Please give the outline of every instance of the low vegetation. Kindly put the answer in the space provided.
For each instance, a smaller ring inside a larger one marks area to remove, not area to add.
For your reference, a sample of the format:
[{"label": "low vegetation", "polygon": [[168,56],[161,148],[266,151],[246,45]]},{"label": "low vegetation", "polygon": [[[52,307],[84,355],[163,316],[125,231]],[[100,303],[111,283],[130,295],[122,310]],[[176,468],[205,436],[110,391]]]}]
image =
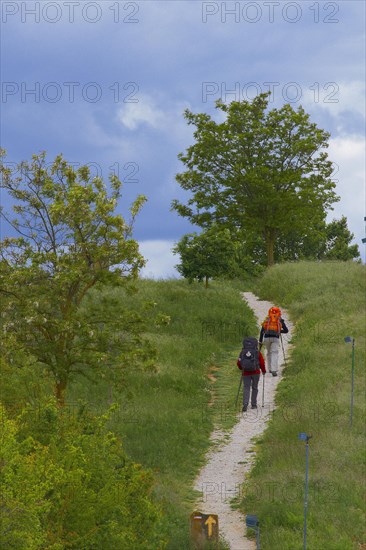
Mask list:
[{"label": "low vegetation", "polygon": [[189,517],[193,510],[195,494],[192,490],[194,479],[203,463],[214,421],[226,426],[232,425],[236,420],[234,404],[239,377],[235,364],[243,333],[256,331],[252,313],[240,298],[240,284],[214,282],[206,290],[202,284],[189,284],[182,280],[160,281],[139,281],[139,293],[131,298],[137,310],[147,303],[151,304],[148,336],[158,350],[157,370],[138,373],[133,370],[127,373],[124,387],[117,392],[108,385],[90,385],[81,380],[74,387],[69,397],[70,403],[82,397],[87,400],[95,410],[103,409],[110,402],[120,403],[120,409],[111,417],[110,428],[122,438],[126,451],[132,460],[152,469],[156,480],[155,496],[163,510],[166,518],[165,533],[169,542],[167,548],[172,550],[190,548]]},{"label": "low vegetation", "polygon": [[[305,469],[305,443],[297,438],[301,431],[312,436],[309,443],[309,489],[307,527],[308,548],[334,550],[354,550],[362,548],[365,520],[363,493],[366,465],[364,435],[365,401],[365,267],[351,262],[305,263],[277,265],[268,271],[258,285],[257,291],[261,298],[273,301],[288,309],[297,327],[291,341],[294,347],[276,397],[276,410],[264,435],[257,443],[257,460],[240,507],[244,512],[257,514],[261,523],[261,548],[273,550],[298,550],[302,549]],[[344,338],[349,335],[355,339],[355,382],[352,427],[350,421],[352,354],[351,345],[345,343]]]},{"label": "low vegetation", "polygon": [[[10,453],[15,457],[1,473],[2,486],[8,486],[12,496],[4,505],[8,512],[4,526],[9,546],[16,544],[20,548],[102,548],[181,549],[190,548],[189,517],[194,505],[193,481],[203,463],[214,422],[229,427],[237,420],[234,407],[238,378],[235,362],[243,334],[256,331],[253,314],[240,298],[241,283],[213,282],[207,290],[200,284],[183,281],[154,281],[142,280],[137,282],[137,293],[126,293],[124,288],[107,288],[102,292],[93,289],[84,304],[89,316],[91,309],[102,311],[106,304],[123,305],[128,312],[133,308],[138,319],[143,317],[146,329],[142,339],[151,343],[152,355],[146,363],[123,369],[123,378],[118,374],[115,385],[113,373],[92,380],[82,375],[75,377],[66,390],[64,406],[60,409],[53,397],[53,378],[49,371],[38,364],[24,351],[19,350],[15,367],[5,355],[1,364],[3,384],[1,397],[4,404],[3,438],[12,435],[3,458],[7,462]],[[29,504],[29,517],[18,517],[10,511]],[[24,461],[21,477],[15,483],[13,464]],[[122,502],[111,489],[118,481],[124,488]],[[137,496],[132,506],[128,502],[130,491]],[[22,484],[27,481],[30,494],[22,492]],[[42,477],[43,483],[41,491],[34,490]],[[99,425],[98,433],[90,429],[91,424]],[[134,528],[137,536],[131,546],[131,538]],[[77,508],[77,517],[71,522],[70,517]],[[114,455],[104,462],[112,447]],[[44,473],[45,461],[49,466]],[[19,546],[19,539],[26,541]]]}]

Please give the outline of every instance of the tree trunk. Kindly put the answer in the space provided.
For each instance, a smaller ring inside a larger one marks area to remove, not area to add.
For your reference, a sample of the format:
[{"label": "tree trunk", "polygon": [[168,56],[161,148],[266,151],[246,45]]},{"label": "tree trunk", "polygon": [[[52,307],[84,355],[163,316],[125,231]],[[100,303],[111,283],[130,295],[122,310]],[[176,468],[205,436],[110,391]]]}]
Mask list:
[{"label": "tree trunk", "polygon": [[207,290],[208,286],[208,281],[209,279],[207,275],[205,278],[205,287]]},{"label": "tree trunk", "polygon": [[55,387],[55,395],[57,400],[57,404],[60,408],[64,407],[65,403],[65,398],[66,382],[64,381],[57,381]]},{"label": "tree trunk", "polygon": [[269,267],[273,265],[274,265],[274,252],[275,236],[273,232],[269,231],[268,231],[265,238],[266,240],[267,262],[267,266]]}]

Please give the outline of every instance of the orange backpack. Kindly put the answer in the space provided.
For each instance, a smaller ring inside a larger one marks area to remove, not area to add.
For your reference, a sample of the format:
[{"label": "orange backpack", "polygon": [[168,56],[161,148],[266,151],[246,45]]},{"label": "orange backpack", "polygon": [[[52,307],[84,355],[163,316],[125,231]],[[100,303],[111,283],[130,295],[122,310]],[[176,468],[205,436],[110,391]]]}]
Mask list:
[{"label": "orange backpack", "polygon": [[277,307],[271,307],[268,312],[268,315],[262,324],[264,331],[266,336],[273,337],[279,336],[282,328],[281,323],[281,310]]}]

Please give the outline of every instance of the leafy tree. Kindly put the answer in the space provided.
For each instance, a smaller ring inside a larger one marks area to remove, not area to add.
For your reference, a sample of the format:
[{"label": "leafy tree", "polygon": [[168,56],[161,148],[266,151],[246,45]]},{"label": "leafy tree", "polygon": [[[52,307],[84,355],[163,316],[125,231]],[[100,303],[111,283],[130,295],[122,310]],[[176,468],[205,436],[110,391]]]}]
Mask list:
[{"label": "leafy tree", "polygon": [[106,429],[106,423],[112,411],[101,417],[96,417],[81,407],[73,411],[57,408],[55,400],[37,404],[36,408],[27,407],[15,418],[11,419],[4,407],[0,407],[2,422],[0,426],[1,441],[0,456],[1,523],[0,527],[1,547],[23,550],[45,549],[49,550],[111,548],[149,550],[165,547],[161,512],[151,497],[153,485],[152,473],[133,463],[126,457],[120,440]]},{"label": "leafy tree", "polygon": [[0,242],[0,292],[3,308],[2,326],[6,347],[11,353],[14,362],[23,348],[52,374],[55,386],[55,394],[61,406],[64,402],[66,388],[74,377],[80,375],[92,378],[117,372],[122,365],[132,367],[151,355],[151,350],[143,341],[140,335],[142,329],[141,320],[137,315],[122,306],[118,309],[110,302],[88,313],[82,306],[93,288],[97,290],[107,285],[118,285],[128,290],[144,262],[139,252],[137,242],[131,238],[133,223],[145,200],[145,196],[138,196],[131,208],[131,220],[127,223],[115,210],[121,195],[121,183],[115,175],[110,177],[111,192],[99,177],[91,178],[88,167],[84,166],[75,170],[59,155],[50,167],[46,165],[45,154],[34,155],[31,163],[22,162],[15,173],[2,162],[1,167],[2,178],[1,188],[7,191],[14,202],[13,209],[19,218],[13,220],[3,209],[1,213],[19,236],[6,238]]},{"label": "leafy tree", "polygon": [[291,233],[284,238],[278,240],[276,244],[276,255],[278,259],[283,261],[297,259],[316,259],[320,260],[325,259],[333,259],[345,261],[359,257],[359,252],[358,245],[352,245],[350,244],[354,236],[348,229],[346,216],[342,216],[341,220],[334,220],[328,224],[324,221],[315,226],[309,231],[302,235],[295,231]]},{"label": "leafy tree", "polygon": [[195,126],[195,143],[187,149],[186,153],[178,156],[188,170],[175,176],[182,188],[193,193],[186,205],[174,200],[172,206],[176,211],[196,224],[205,228],[216,222],[234,231],[239,231],[250,240],[259,234],[265,243],[268,266],[273,264],[275,247],[278,240],[295,231],[302,234],[324,219],[326,210],[338,199],[334,191],[335,185],[331,180],[332,164],[328,159],[325,149],[328,145],[329,134],[312,122],[301,106],[295,111],[288,103],[279,109],[268,110],[269,93],[259,95],[252,101],[233,102],[227,105],[219,100],[215,106],[226,114],[226,120],[218,124],[208,114],[195,114],[186,109],[185,116],[188,124]]},{"label": "leafy tree", "polygon": [[263,240],[259,237],[249,240],[244,236],[237,234],[232,237],[233,244],[235,251],[233,263],[230,271],[232,278],[241,278],[245,275],[249,275],[260,276],[265,270],[265,264],[264,260],[265,250]]},{"label": "leafy tree", "polygon": [[335,219],[326,226],[326,237],[327,235],[325,258],[328,259],[340,260],[345,261],[360,257],[359,249],[357,244],[353,245],[350,244],[355,235],[349,231],[347,224],[347,218],[343,215],[339,221]]},{"label": "leafy tree", "polygon": [[177,267],[178,272],[191,282],[196,279],[200,282],[204,280],[207,289],[209,279],[229,273],[233,265],[235,250],[229,230],[225,229],[220,229],[215,225],[198,235],[196,233],[184,235],[172,251],[176,254],[180,254],[181,262]]},{"label": "leafy tree", "polygon": [[285,237],[278,239],[275,248],[275,254],[278,261],[289,261],[311,259],[321,259],[325,246],[325,223],[323,224],[319,224],[318,229],[313,228],[305,234],[300,234],[297,230],[290,233]]}]

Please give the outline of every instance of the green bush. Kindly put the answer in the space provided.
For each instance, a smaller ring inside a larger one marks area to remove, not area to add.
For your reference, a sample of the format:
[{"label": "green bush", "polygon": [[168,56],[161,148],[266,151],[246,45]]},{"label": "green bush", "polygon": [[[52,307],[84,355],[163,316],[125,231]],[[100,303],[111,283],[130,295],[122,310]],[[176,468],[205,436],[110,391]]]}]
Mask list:
[{"label": "green bush", "polygon": [[37,406],[24,408],[16,419],[10,419],[2,406],[0,464],[0,487],[2,495],[1,512],[1,547],[22,550],[45,549],[49,550],[74,549],[124,549],[152,550],[165,547],[161,513],[151,497],[153,486],[152,474],[127,458],[119,438],[104,428],[109,416],[97,417],[85,410],[59,410],[52,400]]}]

